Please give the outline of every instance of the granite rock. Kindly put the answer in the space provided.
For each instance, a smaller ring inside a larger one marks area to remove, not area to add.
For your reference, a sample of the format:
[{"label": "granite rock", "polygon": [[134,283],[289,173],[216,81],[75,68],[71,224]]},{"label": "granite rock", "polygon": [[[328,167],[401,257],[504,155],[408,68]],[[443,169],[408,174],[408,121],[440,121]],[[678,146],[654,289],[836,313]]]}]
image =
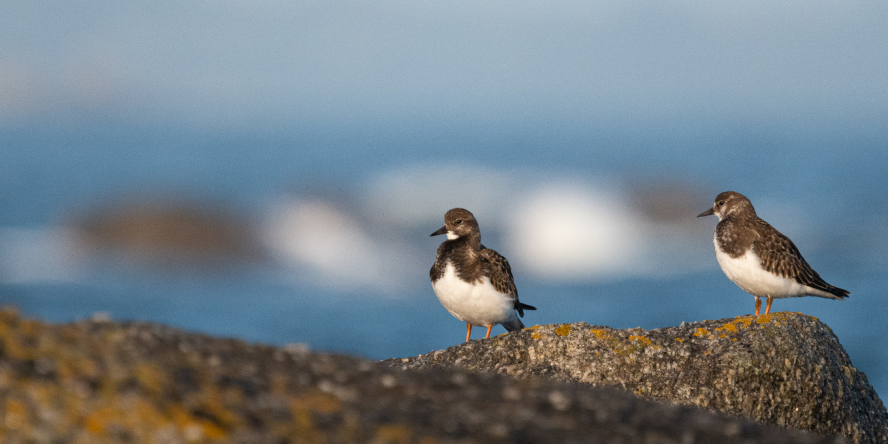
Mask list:
[{"label": "granite rock", "polygon": [[646,331],[640,328],[621,330],[581,323],[538,326],[484,340],[478,340],[412,358],[385,361],[390,365],[403,369],[420,369],[460,367],[473,371],[493,372],[523,378],[541,377],[600,386],[616,386],[649,399],[703,407],[714,411],[742,416],[761,422],[829,435],[839,435],[859,443],[888,443],[888,417],[885,407],[862,372],[856,370],[832,329],[815,318],[798,313],[781,312],[776,314],[686,323],[680,326]]},{"label": "granite rock", "polygon": [[[343,356],[308,352],[305,347],[274,347],[189,333],[156,324],[112,322],[101,318],[59,326],[22,318],[14,310],[0,311],[0,439],[6,443],[386,443],[675,443],[839,443],[845,439],[768,426],[735,416],[715,414],[696,407],[647,400],[622,390],[542,378],[521,378],[449,367],[405,371],[384,364]],[[547,331],[539,329],[525,332],[530,335]],[[465,347],[485,347],[483,341]],[[397,367],[410,363],[396,359]],[[504,344],[502,338],[486,342]]]}]

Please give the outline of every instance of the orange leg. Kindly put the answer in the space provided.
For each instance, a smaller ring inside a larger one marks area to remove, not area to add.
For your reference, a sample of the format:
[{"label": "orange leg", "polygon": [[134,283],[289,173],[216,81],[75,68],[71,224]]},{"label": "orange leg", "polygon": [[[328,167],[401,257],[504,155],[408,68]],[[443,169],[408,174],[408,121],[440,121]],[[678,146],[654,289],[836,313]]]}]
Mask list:
[{"label": "orange leg", "polygon": [[767,297],[766,311],[766,315],[770,313],[771,305],[773,301],[773,298],[769,296],[770,297]]},{"label": "orange leg", "polygon": [[756,310],[755,314],[756,316],[760,315],[761,303],[760,297],[756,296],[755,297],[755,304]]},{"label": "orange leg", "polygon": [[487,325],[487,330],[485,338],[489,338],[493,325],[489,325],[488,327]]},{"label": "orange leg", "polygon": [[466,342],[469,342],[470,340],[471,333],[472,329],[472,325],[469,323],[467,323],[467,329]]}]

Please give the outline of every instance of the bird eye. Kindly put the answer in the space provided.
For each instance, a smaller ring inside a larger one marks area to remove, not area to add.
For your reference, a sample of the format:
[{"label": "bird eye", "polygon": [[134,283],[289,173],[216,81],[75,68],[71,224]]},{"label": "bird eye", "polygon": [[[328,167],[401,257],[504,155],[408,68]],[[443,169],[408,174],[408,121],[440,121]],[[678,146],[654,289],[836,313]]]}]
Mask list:
[{"label": "bird eye", "polygon": [[461,224],[462,222],[462,220],[460,219],[458,219],[454,222],[457,224]]},{"label": "bird eye", "polygon": [[720,206],[723,206],[725,202],[726,201],[722,200],[718,202],[719,207]]}]

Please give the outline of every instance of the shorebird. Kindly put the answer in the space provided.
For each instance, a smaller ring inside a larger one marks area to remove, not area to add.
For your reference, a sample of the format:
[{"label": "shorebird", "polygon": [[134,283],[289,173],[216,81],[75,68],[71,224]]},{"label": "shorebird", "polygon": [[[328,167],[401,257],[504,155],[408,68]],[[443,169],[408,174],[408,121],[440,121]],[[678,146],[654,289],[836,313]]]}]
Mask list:
[{"label": "shorebird", "polygon": [[851,295],[848,291],[828,284],[808,264],[792,241],[765,221],[758,217],[749,199],[737,192],[729,191],[718,194],[711,209],[701,213],[698,217],[716,215],[719,219],[713,238],[717,260],[726,276],[742,289],[755,297],[756,315],[760,314],[762,296],[767,298],[766,314],[770,314],[770,309],[774,298],[810,296],[841,300]]},{"label": "shorebird", "polygon": [[438,247],[436,261],[430,271],[432,287],[440,302],[453,316],[467,324],[466,343],[470,340],[473,325],[487,327],[485,338],[489,338],[492,327],[501,323],[509,332],[525,328],[519,317],[523,317],[523,310],[536,310],[536,308],[520,302],[509,263],[502,255],[482,245],[478,223],[472,213],[462,208],[453,208],[445,214],[445,226],[435,232],[431,236],[446,234],[448,238]]}]

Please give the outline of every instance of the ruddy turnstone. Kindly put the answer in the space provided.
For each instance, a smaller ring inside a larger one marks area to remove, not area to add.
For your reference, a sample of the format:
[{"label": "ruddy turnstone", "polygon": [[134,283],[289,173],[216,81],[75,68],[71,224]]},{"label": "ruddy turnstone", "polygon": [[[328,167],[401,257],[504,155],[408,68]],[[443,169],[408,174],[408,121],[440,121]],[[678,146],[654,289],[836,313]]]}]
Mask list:
[{"label": "ruddy turnstone", "polygon": [[501,323],[509,332],[525,328],[519,317],[523,317],[523,311],[537,309],[519,301],[510,266],[505,257],[482,245],[478,223],[472,213],[462,208],[453,208],[445,214],[445,226],[430,235],[447,234],[447,239],[438,247],[436,261],[430,271],[432,287],[442,305],[455,317],[467,324],[466,343],[470,340],[472,325],[488,327],[485,338],[489,338],[492,327]]},{"label": "ruddy turnstone", "polygon": [[767,298],[766,315],[769,311],[774,298],[810,296],[841,300],[851,295],[848,291],[828,284],[807,263],[791,240],[758,217],[749,199],[737,192],[727,191],[717,196],[712,207],[697,217],[716,215],[720,220],[714,232],[714,243],[717,260],[726,276],[741,288],[755,297],[756,315],[760,315],[761,297]]}]

